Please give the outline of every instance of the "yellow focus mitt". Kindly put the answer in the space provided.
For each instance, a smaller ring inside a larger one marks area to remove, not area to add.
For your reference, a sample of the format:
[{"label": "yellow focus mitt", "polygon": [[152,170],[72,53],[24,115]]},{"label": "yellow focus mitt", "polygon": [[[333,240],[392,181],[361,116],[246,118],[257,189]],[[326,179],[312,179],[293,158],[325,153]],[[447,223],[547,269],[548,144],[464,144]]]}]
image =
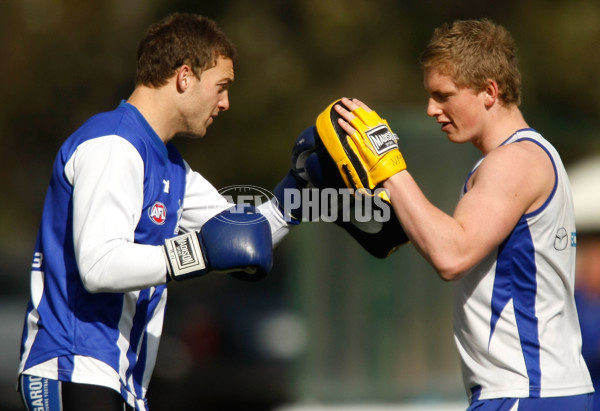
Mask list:
[{"label": "yellow focus mitt", "polygon": [[368,112],[361,107],[351,111],[356,117],[349,123],[357,131],[349,137],[338,123],[340,116],[335,110],[334,105],[343,103],[338,99],[331,104],[317,117],[316,124],[317,131],[326,149],[336,164],[343,179],[348,188],[364,192],[369,190],[368,195],[380,184],[393,175],[405,169],[406,165],[397,143],[398,137],[393,133],[386,120],[382,119],[375,111]]}]

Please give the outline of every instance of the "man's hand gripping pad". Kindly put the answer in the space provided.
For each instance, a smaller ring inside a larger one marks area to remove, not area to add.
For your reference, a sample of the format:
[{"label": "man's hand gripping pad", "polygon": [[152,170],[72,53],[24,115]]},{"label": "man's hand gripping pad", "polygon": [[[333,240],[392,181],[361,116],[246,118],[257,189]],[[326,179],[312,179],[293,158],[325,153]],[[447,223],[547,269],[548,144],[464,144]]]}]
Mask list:
[{"label": "man's hand gripping pad", "polygon": [[356,131],[352,136],[348,136],[338,123],[339,115],[334,109],[335,105],[342,104],[340,100],[336,100],[331,104],[317,117],[316,124],[317,131],[327,151],[336,165],[345,184],[348,188],[369,193],[373,191],[378,185],[394,174],[407,168],[397,144],[397,137],[391,130],[386,120],[382,119],[375,111],[366,112],[362,107],[352,111],[356,118],[349,123]]},{"label": "man's hand gripping pad", "polygon": [[[395,214],[387,195],[374,199],[358,194],[353,197],[345,210],[343,202],[339,198],[336,205],[329,205],[337,207],[337,218],[333,222],[345,230],[366,250],[377,258],[384,258],[390,255],[402,245],[410,242]],[[326,188],[345,189],[346,185],[333,159],[325,148],[315,126],[308,128],[304,133],[308,135],[313,135],[316,141],[315,148],[305,160],[303,166],[303,173],[313,186],[322,189]],[[371,217],[365,216],[364,210],[369,210],[364,206],[367,200],[372,204],[370,211]],[[359,222],[355,217],[357,213],[357,207],[361,207],[363,217]],[[376,221],[375,215],[382,216],[388,216],[387,220],[382,222]]]}]

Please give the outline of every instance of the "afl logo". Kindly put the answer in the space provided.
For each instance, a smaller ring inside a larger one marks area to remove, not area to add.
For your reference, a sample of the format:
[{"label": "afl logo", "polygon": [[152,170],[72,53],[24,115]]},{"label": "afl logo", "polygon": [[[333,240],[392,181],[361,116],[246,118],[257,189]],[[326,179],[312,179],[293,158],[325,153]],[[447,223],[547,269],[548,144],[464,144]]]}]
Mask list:
[{"label": "afl logo", "polygon": [[167,210],[164,204],[160,202],[155,202],[148,210],[149,217],[154,223],[158,225],[162,225],[165,223],[167,215]]},{"label": "afl logo", "polygon": [[249,185],[237,185],[226,187],[218,190],[221,195],[230,203],[236,205],[235,209],[232,209],[232,213],[243,213],[247,214],[245,218],[232,220],[228,220],[226,216],[218,217],[225,222],[229,222],[233,224],[240,224],[242,225],[262,222],[265,218],[261,213],[246,213],[246,206],[252,206],[257,207],[266,202],[271,209],[272,207],[274,212],[279,212],[276,207],[270,200],[275,196],[267,190],[257,186]]}]

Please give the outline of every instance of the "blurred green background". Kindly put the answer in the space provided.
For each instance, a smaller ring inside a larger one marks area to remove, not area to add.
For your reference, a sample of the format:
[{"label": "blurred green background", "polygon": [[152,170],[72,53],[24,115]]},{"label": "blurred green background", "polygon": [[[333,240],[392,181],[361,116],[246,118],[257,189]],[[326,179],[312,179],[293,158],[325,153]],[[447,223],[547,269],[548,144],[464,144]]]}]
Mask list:
[{"label": "blurred green background", "polygon": [[[174,11],[200,13],[215,19],[238,47],[240,58],[230,95],[231,109],[219,117],[203,140],[175,140],[188,163],[218,187],[251,184],[271,190],[288,169],[290,149],[300,131],[313,124],[318,112],[341,95],[360,97],[387,118],[398,135],[409,168],[433,203],[451,214],[465,176],[480,155],[473,147],[452,145],[425,112],[426,99],[417,58],[435,27],[452,19],[488,17],[508,27],[517,41],[523,78],[523,111],[527,120],[557,147],[567,165],[600,150],[596,121],[600,116],[600,52],[600,2],[579,0],[521,1],[265,0],[188,1],[184,0],[1,0],[0,30],[0,164],[4,211],[0,216],[0,410],[20,409],[15,387],[20,333],[27,299],[30,258],[53,159],[62,141],[93,113],[112,109],[133,90],[136,45],[149,24]],[[322,222],[301,224],[276,248],[274,272],[264,281],[253,285],[227,277],[210,276],[171,287],[163,340],[148,398],[152,409],[269,410],[293,403],[349,404],[364,403],[466,403],[451,326],[452,284],[443,283],[409,244],[384,261],[370,256],[335,225]]]}]

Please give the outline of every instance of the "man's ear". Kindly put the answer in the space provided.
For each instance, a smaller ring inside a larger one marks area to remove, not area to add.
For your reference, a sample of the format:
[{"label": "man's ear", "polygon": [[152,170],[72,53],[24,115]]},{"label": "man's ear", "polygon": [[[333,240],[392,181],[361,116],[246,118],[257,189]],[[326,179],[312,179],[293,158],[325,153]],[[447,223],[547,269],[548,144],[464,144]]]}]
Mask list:
[{"label": "man's ear", "polygon": [[486,108],[490,108],[497,101],[499,94],[498,83],[494,80],[488,78],[486,87],[483,91],[485,94],[484,99],[484,103]]},{"label": "man's ear", "polygon": [[177,71],[176,78],[176,83],[178,92],[185,92],[189,86],[193,78],[195,78],[195,75],[191,67],[184,63]]}]

